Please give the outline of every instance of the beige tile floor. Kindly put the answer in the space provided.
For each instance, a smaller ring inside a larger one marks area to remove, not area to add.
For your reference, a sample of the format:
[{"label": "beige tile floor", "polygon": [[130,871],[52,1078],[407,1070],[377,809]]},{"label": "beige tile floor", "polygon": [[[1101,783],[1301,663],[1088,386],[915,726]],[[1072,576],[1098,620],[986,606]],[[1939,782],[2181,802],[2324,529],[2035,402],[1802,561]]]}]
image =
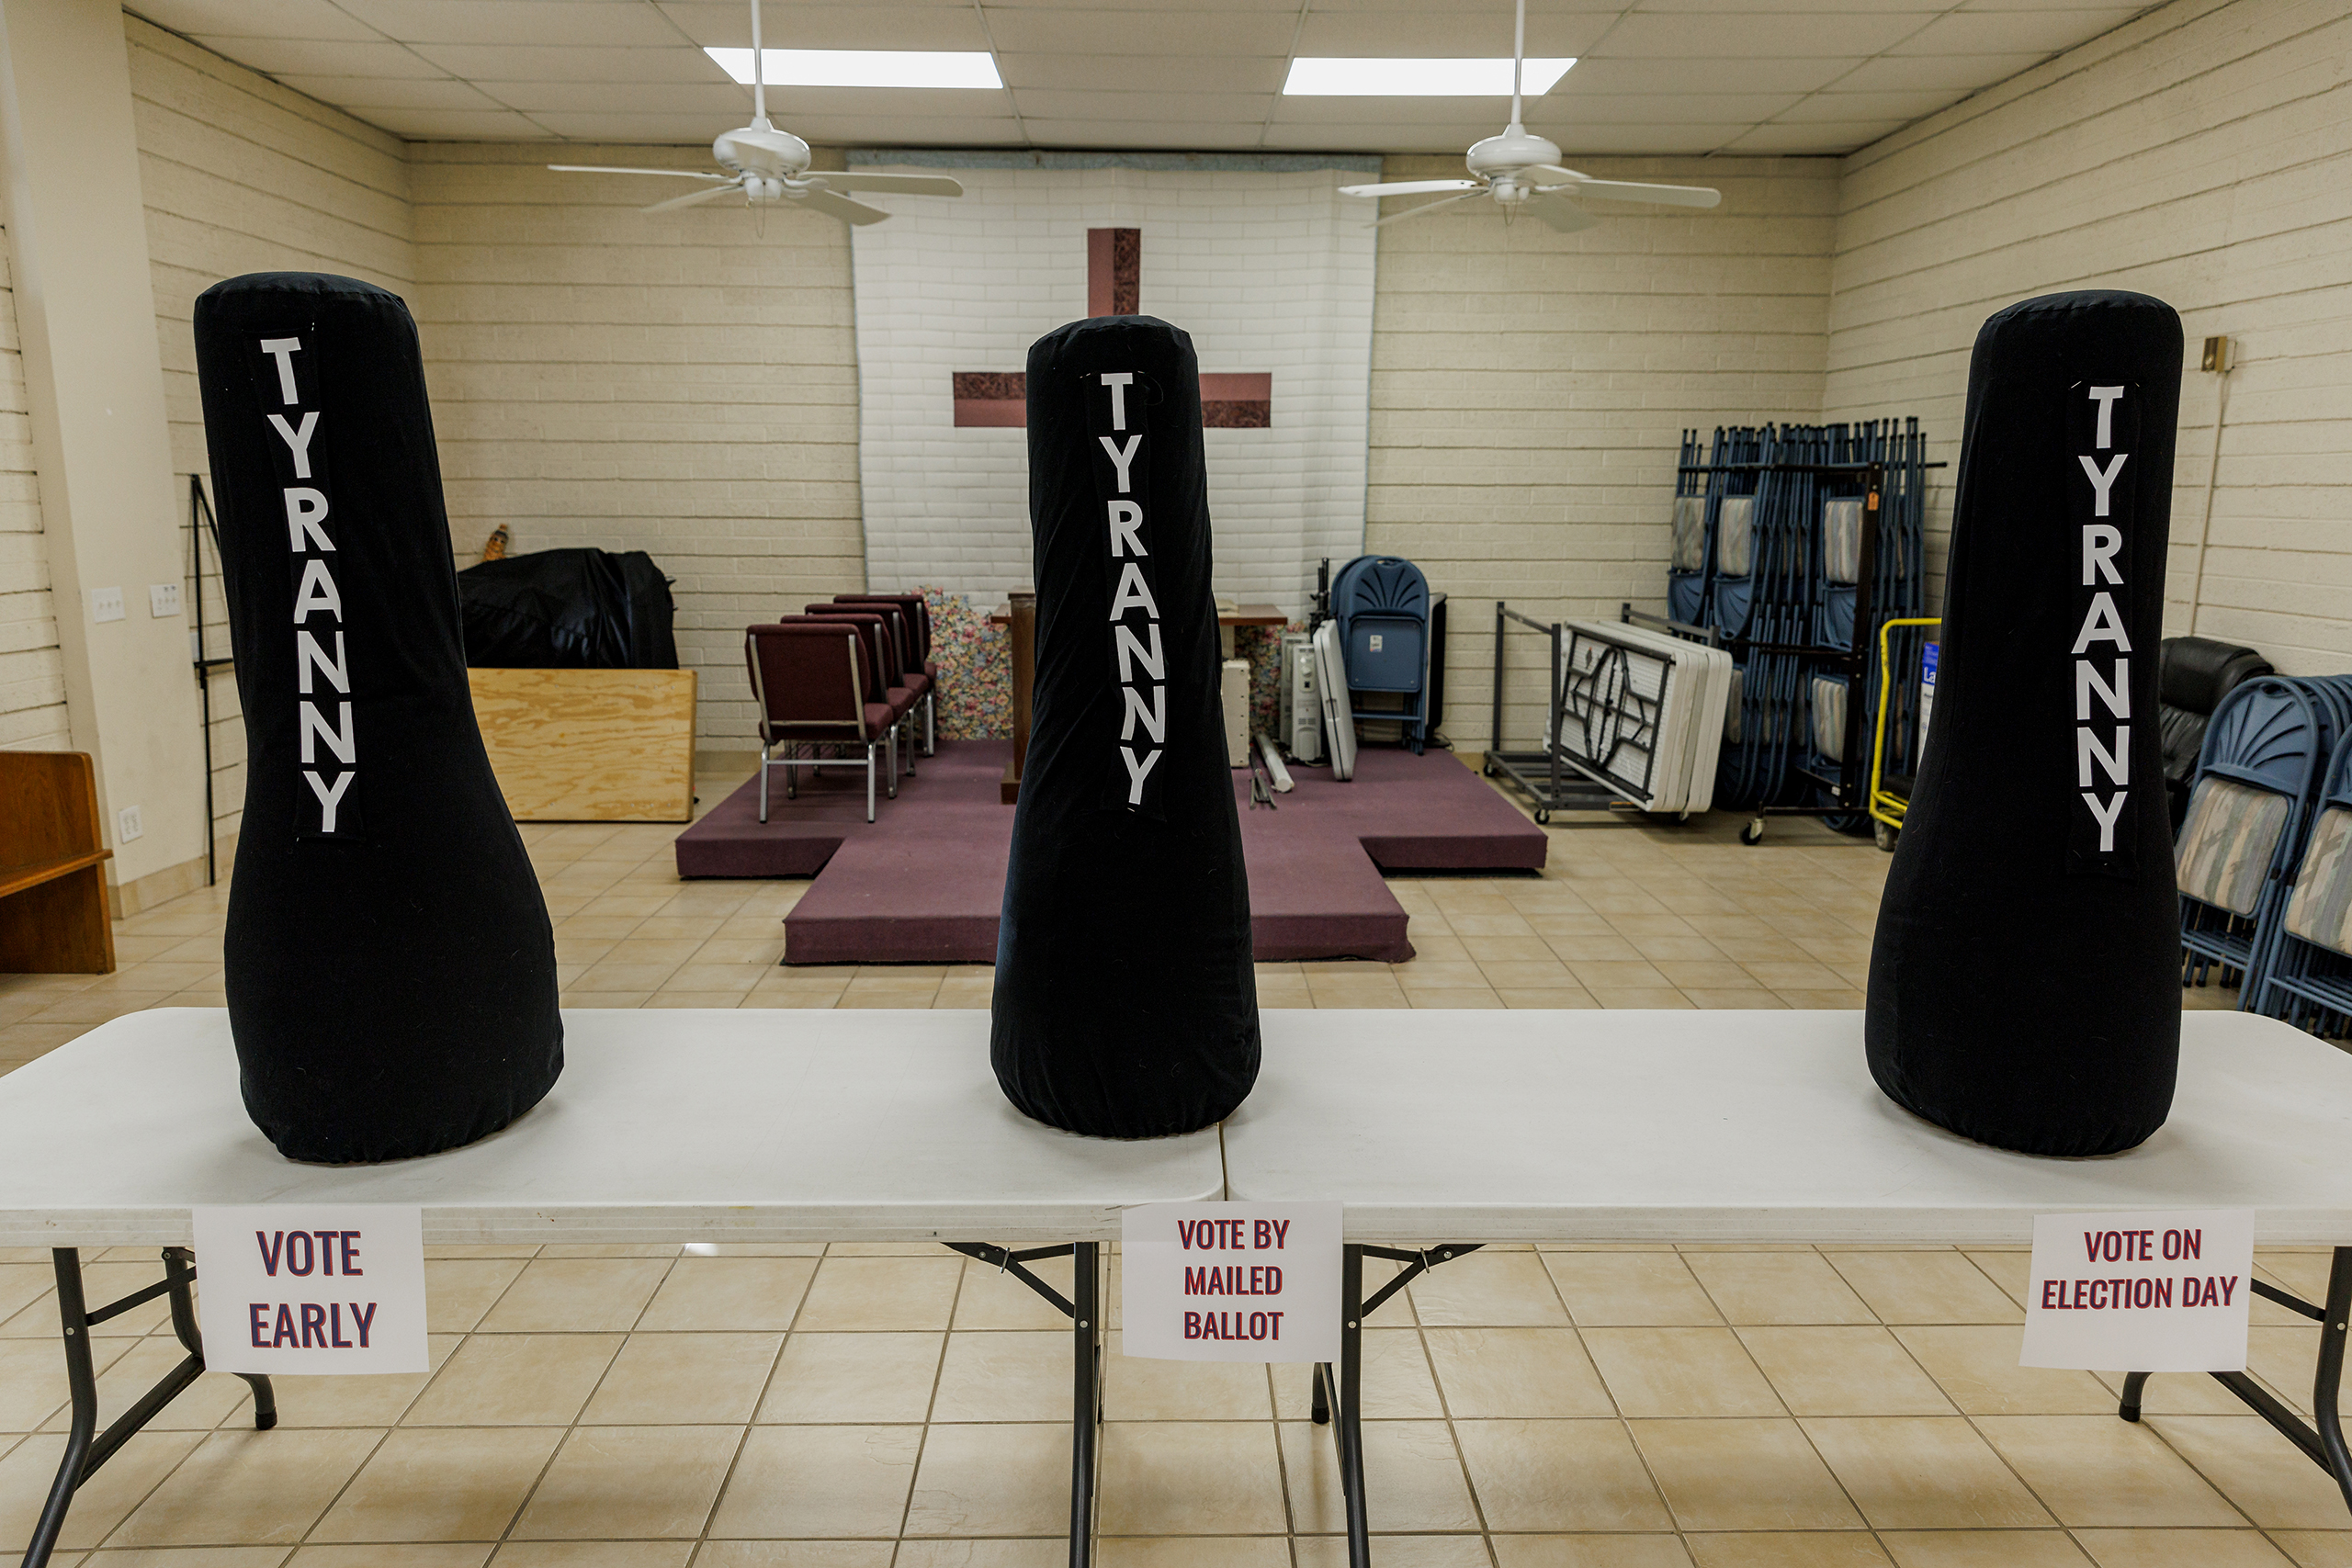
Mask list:
[{"label": "beige tile floor", "polygon": [[[994,1271],[923,1247],[438,1249],[429,1265],[435,1372],[410,1378],[286,1380],[277,1432],[254,1434],[242,1382],[209,1373],[85,1489],[57,1562],[91,1568],[1042,1568],[1063,1561],[1069,1343],[1058,1318]],[[2204,1379],[2157,1379],[2144,1425],[2113,1419],[2113,1377],[2018,1369],[2020,1251],[1581,1247],[1492,1249],[1442,1267],[1382,1309],[1368,1327],[1366,1450],[1382,1568],[2352,1568],[2352,1517],[2318,1470]],[[1660,829],[1585,819],[1554,828],[1552,865],[1542,878],[1397,880],[1419,955],[1408,964],[1262,965],[1261,1000],[1275,1007],[1755,1007],[1859,1005],[1884,857],[1866,844],[1779,822],[1763,848],[1738,848],[1729,820]],[[1110,1361],[1101,1510],[1104,1568],[1337,1568],[1345,1556],[1329,1434],[1308,1424],[1304,1371],[1130,1361]],[[662,828],[557,827],[526,833],[554,913],[570,1006],[985,1006],[988,968],[782,969],[780,919],[804,884],[679,884]],[[0,976],[0,1072],[136,1008],[220,1002],[221,893],[207,891],[121,923],[114,976]],[[45,1255],[0,1251],[0,1554],[19,1549],[61,1448],[65,1395]],[[177,1358],[159,1304],[104,1324],[95,1336],[109,1415]],[[2253,1370],[2298,1409],[2307,1409],[2314,1327],[2259,1303]],[[103,1300],[155,1277],[153,1255],[131,1249],[96,1260],[90,1289]],[[2264,1271],[2308,1296],[2324,1288],[2324,1253],[2269,1251]]]}]

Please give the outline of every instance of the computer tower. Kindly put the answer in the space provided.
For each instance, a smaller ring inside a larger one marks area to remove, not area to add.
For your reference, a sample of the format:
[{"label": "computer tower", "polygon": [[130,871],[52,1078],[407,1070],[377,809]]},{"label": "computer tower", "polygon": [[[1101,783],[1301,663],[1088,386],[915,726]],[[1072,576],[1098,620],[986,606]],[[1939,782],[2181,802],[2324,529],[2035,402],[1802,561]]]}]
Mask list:
[{"label": "computer tower", "polygon": [[1303,762],[1319,762],[1324,755],[1323,716],[1316,670],[1316,660],[1310,637],[1306,633],[1287,632],[1282,637],[1277,739],[1294,758]]}]

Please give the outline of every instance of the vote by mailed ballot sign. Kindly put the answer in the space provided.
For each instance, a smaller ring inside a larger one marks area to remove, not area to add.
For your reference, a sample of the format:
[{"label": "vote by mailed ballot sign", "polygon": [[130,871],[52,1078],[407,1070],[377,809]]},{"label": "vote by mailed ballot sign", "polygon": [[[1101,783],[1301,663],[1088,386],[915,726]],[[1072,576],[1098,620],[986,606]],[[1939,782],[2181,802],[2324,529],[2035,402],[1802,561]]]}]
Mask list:
[{"label": "vote by mailed ballot sign", "polygon": [[1250,1362],[1318,1362],[1339,1359],[1342,1206],[1335,1202],[1196,1202],[1139,1205],[1125,1211],[1121,1255],[1123,1349],[1127,1356],[1175,1359]]},{"label": "vote by mailed ballot sign", "polygon": [[200,1324],[208,1369],[277,1375],[416,1372],[428,1371],[421,1211],[415,1207],[371,1205],[262,1205],[193,1209]]},{"label": "vote by mailed ballot sign", "polygon": [[2099,1371],[2243,1371],[2246,1359],[2254,1218],[2248,1210],[2061,1213],[2036,1217],[2020,1366]]}]

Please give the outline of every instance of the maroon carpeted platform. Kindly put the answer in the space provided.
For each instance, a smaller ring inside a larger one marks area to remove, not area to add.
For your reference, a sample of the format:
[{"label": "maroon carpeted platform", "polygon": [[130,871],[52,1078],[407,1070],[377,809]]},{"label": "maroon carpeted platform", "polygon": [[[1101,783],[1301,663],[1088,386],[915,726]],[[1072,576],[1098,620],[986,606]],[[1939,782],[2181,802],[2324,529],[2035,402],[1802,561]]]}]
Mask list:
[{"label": "maroon carpeted platform", "polygon": [[[677,839],[677,871],[686,877],[816,877],[786,919],[787,963],[993,963],[1013,809],[999,804],[998,786],[1009,752],[1004,741],[948,741],[865,824],[863,771],[829,769],[786,802],[776,774],[768,824],[757,822],[757,780],[747,783]],[[1250,885],[1254,949],[1261,963],[1351,957],[1397,962],[1412,956],[1405,914],[1385,885],[1381,871],[1534,870],[1545,863],[1547,836],[1449,753],[1364,750],[1353,782],[1336,784],[1326,768],[1294,768],[1296,787],[1270,810],[1247,807],[1248,772],[1234,773]]]}]

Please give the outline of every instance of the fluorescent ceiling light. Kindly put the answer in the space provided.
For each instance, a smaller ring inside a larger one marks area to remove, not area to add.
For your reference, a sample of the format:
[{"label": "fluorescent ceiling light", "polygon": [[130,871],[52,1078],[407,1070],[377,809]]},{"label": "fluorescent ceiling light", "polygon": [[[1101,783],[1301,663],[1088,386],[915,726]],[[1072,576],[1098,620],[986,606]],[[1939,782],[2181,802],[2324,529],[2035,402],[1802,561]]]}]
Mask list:
[{"label": "fluorescent ceiling light", "polygon": [[[1508,96],[1511,92],[1512,61],[1509,58],[1378,58],[1301,57],[1295,60],[1283,89],[1284,96]],[[1522,92],[1531,96],[1544,95],[1577,62],[1569,58],[1529,58],[1522,62]]]},{"label": "fluorescent ceiling light", "polygon": [[[1003,85],[991,54],[985,51],[802,50],[769,48],[763,51],[763,75],[769,85],[808,86],[999,89]],[[709,47],[705,52],[738,83],[748,85],[754,81],[751,49]]]}]

